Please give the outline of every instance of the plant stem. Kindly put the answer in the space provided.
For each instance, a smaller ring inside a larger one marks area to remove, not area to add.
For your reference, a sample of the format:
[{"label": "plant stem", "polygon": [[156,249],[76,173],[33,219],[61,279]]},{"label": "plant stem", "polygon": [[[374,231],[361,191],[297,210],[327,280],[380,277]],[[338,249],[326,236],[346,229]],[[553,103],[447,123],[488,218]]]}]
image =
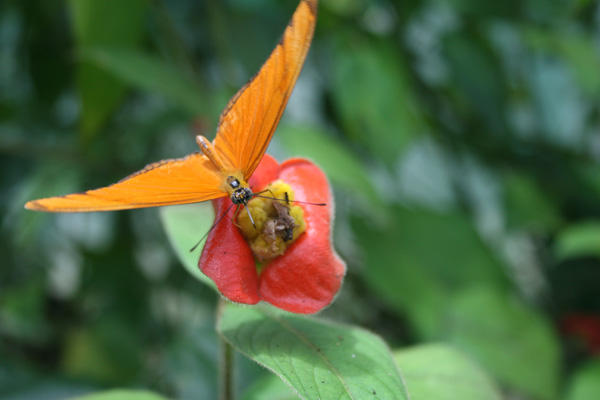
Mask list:
[{"label": "plant stem", "polygon": [[[220,348],[219,383],[219,400],[234,400],[233,387],[233,370],[234,354],[232,346],[219,334]],[[219,315],[224,304],[224,300],[220,299],[217,311]]]}]

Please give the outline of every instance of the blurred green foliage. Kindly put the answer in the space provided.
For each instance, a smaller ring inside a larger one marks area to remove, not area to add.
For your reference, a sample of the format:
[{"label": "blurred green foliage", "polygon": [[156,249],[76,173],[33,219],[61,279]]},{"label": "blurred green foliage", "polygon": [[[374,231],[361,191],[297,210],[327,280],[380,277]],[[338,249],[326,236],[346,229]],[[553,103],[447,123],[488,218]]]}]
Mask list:
[{"label": "blurred green foliage", "polygon": [[[600,350],[600,2],[591,0],[482,2],[476,1],[321,0],[316,34],[309,57],[270,150],[275,157],[304,156],[319,162],[330,176],[336,196],[335,244],[349,268],[341,294],[322,317],[365,327],[381,335],[394,350],[434,340],[454,347],[402,349],[396,357],[401,368],[405,356],[407,375],[453,363],[495,399],[495,389],[482,374],[488,373],[506,395],[529,399],[600,399],[597,362],[591,360]],[[26,200],[107,185],[153,161],[195,152],[194,133],[213,134],[219,112],[231,95],[256,72],[277,40],[296,5],[296,0],[247,0],[0,1],[0,190],[2,266],[0,276],[0,398],[62,398],[114,387],[143,388],[174,398],[216,397],[215,293],[179,265],[155,210],[79,215],[46,215],[22,210]],[[269,373],[241,356],[237,359],[236,392],[249,399],[290,396]],[[189,224],[166,227],[170,235],[191,235],[189,248],[206,232]],[[417,380],[421,393],[436,393]],[[98,398],[119,398],[120,392],[109,392]]]},{"label": "blurred green foliage", "polygon": [[403,373],[407,386],[411,388],[411,398],[418,399],[427,399],[450,400],[458,398],[465,400],[475,400],[482,399],[497,400],[501,398],[498,390],[478,365],[450,346],[439,344],[429,344],[412,347],[395,353],[395,358]]},{"label": "blurred green foliage", "polygon": [[382,398],[409,399],[408,390],[387,346],[378,336],[359,328],[330,323],[257,306],[251,309],[244,306],[229,304],[220,309],[217,326],[217,330],[233,347],[273,372],[291,387],[301,398],[312,399],[321,398],[325,399],[358,398],[376,394]]}]

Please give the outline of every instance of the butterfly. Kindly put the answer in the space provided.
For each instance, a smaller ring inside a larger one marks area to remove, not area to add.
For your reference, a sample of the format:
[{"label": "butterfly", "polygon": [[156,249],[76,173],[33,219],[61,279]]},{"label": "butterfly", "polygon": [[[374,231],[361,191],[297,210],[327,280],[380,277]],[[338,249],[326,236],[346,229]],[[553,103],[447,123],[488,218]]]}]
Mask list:
[{"label": "butterfly", "polygon": [[248,180],[257,167],[265,152],[281,117],[301,70],[312,40],[316,20],[317,0],[301,0],[279,42],[257,74],[230,99],[219,119],[216,136],[212,143],[203,136],[195,136],[201,151],[183,158],[162,160],[151,164],[114,184],[101,188],[78,193],[29,201],[25,205],[26,209],[50,212],[85,212],[118,210],[193,203],[229,196],[233,204],[245,206],[254,194],[248,184]]}]

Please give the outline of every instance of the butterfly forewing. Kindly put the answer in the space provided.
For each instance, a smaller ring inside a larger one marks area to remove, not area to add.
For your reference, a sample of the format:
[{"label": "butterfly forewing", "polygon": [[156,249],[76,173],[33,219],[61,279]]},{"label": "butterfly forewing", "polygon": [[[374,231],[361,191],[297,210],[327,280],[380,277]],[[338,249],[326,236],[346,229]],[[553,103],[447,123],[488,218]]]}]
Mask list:
[{"label": "butterfly forewing", "polygon": [[214,145],[222,158],[242,172],[245,178],[249,178],[256,168],[266,150],[283,112],[302,67],[312,39],[316,20],[317,0],[303,0],[297,8],[280,41],[256,76],[247,83],[230,101],[221,115]]},{"label": "butterfly forewing", "polygon": [[115,184],[102,188],[74,194],[31,201],[26,204],[27,209],[56,212],[105,211],[199,202],[228,195],[226,181],[229,174],[243,175],[247,180],[257,167],[266,150],[300,72],[311,42],[315,24],[317,0],[302,0],[296,10],[280,41],[257,75],[231,99],[221,116],[214,145],[219,163],[198,153],[181,159],[167,160],[152,164]]},{"label": "butterfly forewing", "polygon": [[35,200],[27,203],[26,208],[40,211],[57,212],[103,211],[129,209],[199,202],[224,196],[228,193],[219,190],[222,178],[220,174],[205,156],[196,153],[180,159],[165,160],[152,164],[112,185],[98,189],[61,196]]}]

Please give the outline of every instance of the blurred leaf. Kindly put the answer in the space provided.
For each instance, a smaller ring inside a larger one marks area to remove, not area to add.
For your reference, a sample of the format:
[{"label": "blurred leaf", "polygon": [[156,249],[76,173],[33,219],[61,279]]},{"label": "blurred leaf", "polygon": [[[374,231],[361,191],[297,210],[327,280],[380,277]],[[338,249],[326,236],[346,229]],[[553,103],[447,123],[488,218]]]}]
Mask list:
[{"label": "blurred leaf", "polygon": [[[24,54],[27,60],[27,72],[17,78],[20,83],[31,78],[27,85],[33,84],[35,88],[34,92],[36,99],[45,102],[44,107],[50,107],[62,95],[65,88],[71,85],[72,79],[72,49],[66,43],[72,42],[70,28],[65,22],[64,1],[49,2],[38,1],[27,3],[32,9],[28,16],[26,24],[27,33],[18,45],[19,51],[14,54],[7,54],[5,49],[0,50],[5,58],[1,63],[3,67],[7,65],[6,60],[19,58]],[[0,89],[7,98],[15,97],[15,93],[3,87]],[[0,42],[10,45],[5,36]],[[7,14],[4,9],[0,11],[3,17]],[[1,26],[0,31],[7,32]],[[0,82],[3,75],[0,71]],[[8,8],[10,16],[10,4]],[[9,61],[8,66],[13,62]]]},{"label": "blurred leaf", "polygon": [[513,10],[521,10],[526,17],[528,23],[534,22],[540,25],[555,26],[565,23],[565,17],[569,15],[569,8],[574,6],[575,1],[556,1],[534,0],[526,0],[528,1],[515,3],[513,6]]},{"label": "blurred leaf", "polygon": [[[132,48],[138,44],[142,36],[143,17],[149,2],[145,0],[133,0],[125,2],[113,1],[79,0],[69,0],[75,39],[79,51],[94,47],[109,47]],[[122,99],[125,92],[124,86],[109,74],[88,63],[84,62],[78,65],[78,72],[77,81],[82,103],[81,120],[81,131],[85,139],[91,138]]]},{"label": "blurred leaf", "polygon": [[374,396],[388,398],[409,399],[402,379],[386,345],[379,337],[361,329],[320,321],[315,319],[277,312],[271,309],[255,307],[244,307],[231,304],[226,304],[218,320],[218,331],[235,348],[276,374],[302,397],[310,399],[323,398],[363,398]]},{"label": "blurred leaf", "polygon": [[81,51],[81,57],[85,60],[129,85],[145,90],[163,95],[178,104],[194,116],[208,109],[199,86],[194,82],[186,78],[182,71],[158,58],[132,49],[106,48],[88,48]]},{"label": "blurred leaf", "polygon": [[597,73],[600,68],[600,52],[595,41],[590,37],[577,32],[561,30],[560,31],[552,30],[547,31],[528,27],[524,32],[524,36],[527,41],[533,48],[541,50],[562,58],[569,64],[581,88],[591,94],[597,94],[600,90],[600,75]]},{"label": "blurred leaf", "polygon": [[[204,235],[208,233],[214,223],[215,217],[214,210],[211,202],[203,202],[203,203],[162,207],[160,209],[161,220],[170,242],[178,258],[185,268],[189,272],[196,278],[214,288],[215,286],[212,280],[202,273],[198,266],[198,261],[204,247],[205,241]],[[202,242],[191,253],[190,249],[202,238]]]},{"label": "blurred leaf", "polygon": [[[28,179],[23,181],[15,192],[8,211],[5,216],[5,222],[15,225],[15,232],[12,239],[17,249],[30,248],[31,243],[36,241],[43,232],[42,229],[44,220],[51,218],[48,214],[24,210],[24,205],[27,201],[38,198],[62,195],[80,190],[81,172],[78,168],[73,168],[73,164],[60,161],[48,161],[40,162]],[[68,159],[68,154],[63,156]]]},{"label": "blurred leaf", "polygon": [[110,390],[91,394],[74,398],[73,400],[166,400],[166,397],[147,391],[141,390],[113,389],[115,390]]},{"label": "blurred leaf", "polygon": [[[173,388],[175,398],[188,399],[204,398],[209,399],[217,398],[218,370],[218,356],[217,335],[215,331],[215,323],[214,306],[204,303],[187,293],[179,290],[173,290],[160,293],[158,301],[160,305],[159,312],[164,313],[164,317],[175,322],[176,331],[174,337],[167,345],[164,360],[163,372]],[[236,374],[236,381],[240,375]],[[236,364],[236,368],[240,366]]]},{"label": "blurred leaf", "polygon": [[574,11],[577,12],[581,11],[591,3],[593,3],[593,0],[576,0],[574,1],[569,3],[569,4]]},{"label": "blurred leaf", "polygon": [[388,192],[387,197],[397,198],[401,204],[415,205],[419,207],[442,211],[450,211],[457,208],[457,202],[456,180],[453,175],[456,168],[456,159],[439,143],[427,135],[413,141],[398,164],[397,173],[397,181],[392,177],[381,183]]},{"label": "blurred leaf", "polygon": [[268,375],[254,383],[245,393],[242,397],[242,400],[297,400],[298,396],[294,391],[275,375]]},{"label": "blurred leaf", "polygon": [[94,381],[110,383],[128,383],[140,372],[141,362],[139,358],[142,344],[136,332],[132,331],[130,326],[123,321],[111,317],[100,320],[94,324],[89,324],[84,328],[78,328],[71,331],[65,339],[66,349],[65,347],[62,360],[62,367],[65,373],[72,377],[89,379]]},{"label": "blurred leaf", "polygon": [[449,299],[456,291],[474,284],[488,285],[492,287],[500,287],[506,284],[502,268],[489,250],[482,242],[466,217],[459,214],[440,214],[423,210],[411,211],[401,208],[390,211],[388,229],[378,230],[369,221],[356,219],[354,231],[364,250],[366,267],[364,273],[371,289],[401,313],[408,313],[412,323],[421,335],[426,338],[439,337],[446,329],[443,319],[443,310],[447,307]]},{"label": "blurred leaf", "polygon": [[[583,186],[587,188],[590,193],[590,198],[593,199],[600,198],[600,165],[595,163],[588,163],[586,162],[576,166],[576,173],[579,178],[584,184]],[[594,204],[598,204],[598,202],[594,200]]]},{"label": "blurred leaf", "polygon": [[345,16],[350,16],[359,14],[365,10],[366,6],[366,0],[322,0],[323,7],[329,9],[333,12]]},{"label": "blurred leaf", "polygon": [[75,396],[79,396],[89,392],[95,389],[90,385],[79,382],[75,382],[58,378],[43,378],[41,377],[16,390],[10,390],[4,393],[0,390],[3,400],[42,400],[65,399],[71,399]]},{"label": "blurred leaf", "polygon": [[455,8],[457,12],[465,13],[470,17],[478,20],[482,20],[485,18],[497,18],[510,17],[518,7],[520,3],[514,0],[509,0],[501,2],[483,2],[475,0],[454,0],[450,2],[452,8]]},{"label": "blurred leaf", "polygon": [[419,105],[411,87],[410,79],[403,62],[392,48],[358,39],[347,35],[334,49],[331,75],[334,104],[339,112],[344,132],[354,140],[367,148],[375,156],[387,162],[395,162],[409,142],[417,135],[422,133],[427,129],[419,110]]},{"label": "blurred leaf", "polygon": [[530,309],[515,298],[511,298],[495,290],[482,287],[466,290],[455,298],[446,308],[445,335],[449,341],[475,358],[500,381],[510,387],[539,399],[554,399],[557,395],[560,356],[559,344],[551,326],[541,315]]},{"label": "blurred leaf", "polygon": [[395,352],[394,357],[402,372],[412,400],[451,400],[455,399],[468,400],[498,400],[502,398],[499,391],[483,370],[475,363],[463,354],[452,347],[442,344],[431,344],[418,346]]},{"label": "blurred leaf", "polygon": [[444,43],[444,49],[453,80],[452,88],[459,91],[464,97],[469,107],[474,109],[486,123],[488,128],[492,133],[503,132],[505,128],[503,111],[505,107],[505,89],[502,84],[503,78],[498,61],[495,56],[482,40],[474,37],[468,37],[463,34],[456,33],[447,37]]},{"label": "blurred leaf", "polygon": [[119,371],[113,370],[113,364],[110,356],[94,336],[93,331],[77,330],[68,335],[66,340],[67,346],[64,353],[63,360],[63,368],[67,374],[76,377],[84,377],[94,379],[100,381],[113,381],[118,379]]},{"label": "blurred leaf", "polygon": [[549,232],[556,228],[560,222],[559,211],[551,199],[540,190],[534,181],[523,175],[515,173],[511,173],[506,176],[504,182],[506,190],[506,207],[508,226],[520,229],[532,230],[539,233]]},{"label": "blurred leaf", "polygon": [[[563,317],[577,315],[600,315],[600,284],[600,259],[589,257],[578,257],[561,260],[559,264],[549,266],[546,277],[550,290],[554,312],[563,314]],[[596,339],[592,339],[600,329],[600,328],[585,327],[583,336],[589,338],[593,342],[600,343]],[[558,260],[554,257],[548,257],[555,264]],[[579,342],[578,347],[582,348],[585,342]]]},{"label": "blurred leaf", "polygon": [[569,226],[558,235],[555,245],[555,253],[558,258],[563,260],[567,258],[581,256],[595,256],[600,257],[600,222],[594,221],[585,222]]},{"label": "blurred leaf", "polygon": [[566,400],[581,400],[596,399],[600,398],[600,360],[595,360],[590,362],[583,367],[577,370],[571,380],[567,391]]},{"label": "blurred leaf", "polygon": [[4,399],[10,398],[10,394],[19,394],[30,389],[34,386],[38,377],[31,367],[25,367],[20,365],[11,359],[9,351],[4,344],[0,341],[0,356],[2,360],[0,364],[0,397]]},{"label": "blurred leaf", "polygon": [[45,301],[45,295],[43,282],[40,278],[26,282],[22,285],[13,287],[4,288],[0,293],[0,333],[31,344],[35,343],[39,344],[49,337],[50,333],[48,323],[44,315]]},{"label": "blurred leaf", "polygon": [[341,143],[331,138],[318,129],[302,126],[284,125],[278,128],[277,136],[282,142],[291,156],[305,157],[314,161],[324,170],[331,181],[341,188],[362,199],[366,208],[373,210],[382,210],[384,205],[371,182],[371,178],[365,171],[365,166]]}]

